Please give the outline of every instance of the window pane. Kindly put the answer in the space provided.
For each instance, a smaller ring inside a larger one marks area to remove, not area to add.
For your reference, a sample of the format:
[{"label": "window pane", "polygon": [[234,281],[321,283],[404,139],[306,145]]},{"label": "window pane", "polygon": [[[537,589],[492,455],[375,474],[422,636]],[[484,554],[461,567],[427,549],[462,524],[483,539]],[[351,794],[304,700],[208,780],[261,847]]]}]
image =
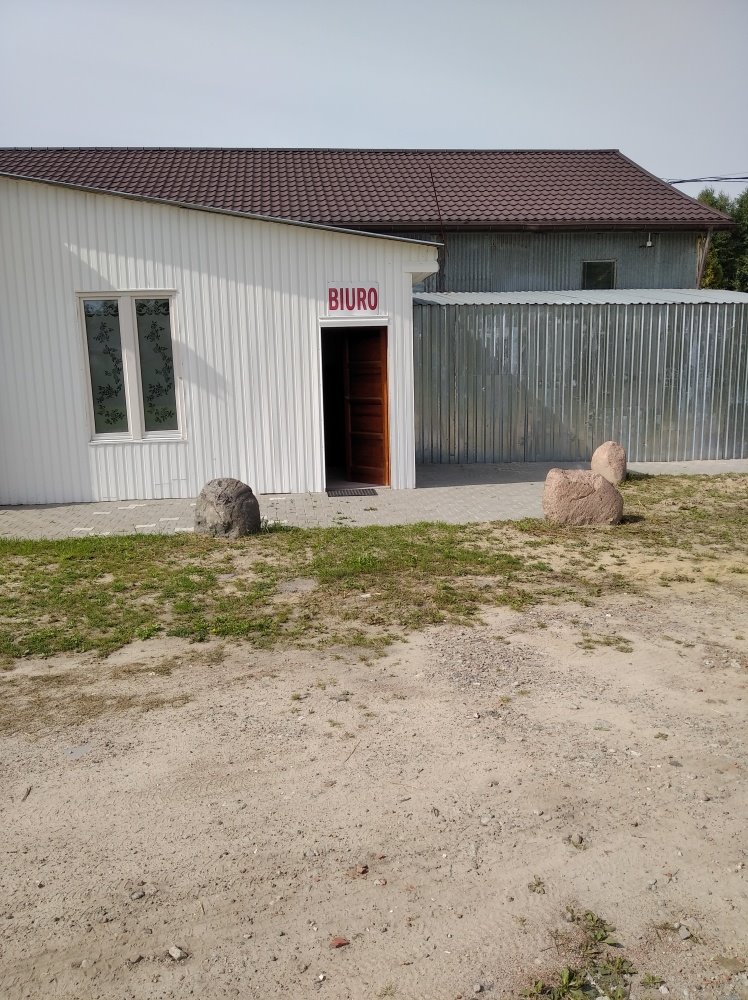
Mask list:
[{"label": "window pane", "polygon": [[591,290],[594,289],[611,289],[615,287],[615,261],[589,261],[583,263],[583,289]]},{"label": "window pane", "polygon": [[135,303],[144,416],[144,427],[146,431],[178,430],[169,306],[169,299],[138,299]]},{"label": "window pane", "polygon": [[84,300],[84,312],[92,392],[95,433],[128,432],[127,407],[125,393],[118,304],[117,300]]}]

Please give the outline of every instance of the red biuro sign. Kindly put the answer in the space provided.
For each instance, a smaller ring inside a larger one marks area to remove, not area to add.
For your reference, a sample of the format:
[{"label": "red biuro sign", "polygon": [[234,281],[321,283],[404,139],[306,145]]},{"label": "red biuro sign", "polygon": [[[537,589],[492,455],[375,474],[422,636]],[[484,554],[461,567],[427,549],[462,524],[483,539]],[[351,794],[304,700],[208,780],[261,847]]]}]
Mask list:
[{"label": "red biuro sign", "polygon": [[357,286],[351,285],[328,284],[326,306],[327,314],[333,316],[352,315],[357,314],[362,315],[379,313],[379,284],[373,284]]}]

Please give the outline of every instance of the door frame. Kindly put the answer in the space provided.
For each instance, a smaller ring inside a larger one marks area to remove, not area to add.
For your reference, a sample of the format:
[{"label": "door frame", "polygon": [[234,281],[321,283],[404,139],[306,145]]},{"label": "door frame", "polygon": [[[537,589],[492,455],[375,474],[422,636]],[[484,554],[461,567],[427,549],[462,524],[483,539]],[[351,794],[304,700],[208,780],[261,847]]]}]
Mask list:
[{"label": "door frame", "polygon": [[317,340],[318,348],[318,375],[320,426],[320,451],[322,464],[321,479],[326,486],[326,475],[327,463],[325,449],[324,407],[322,360],[322,334],[325,329],[334,328],[365,328],[385,330],[386,336],[386,364],[387,374],[385,386],[386,398],[385,412],[386,480],[386,486],[391,487],[392,426],[390,409],[391,355],[391,323],[389,317],[340,317],[319,319]]}]

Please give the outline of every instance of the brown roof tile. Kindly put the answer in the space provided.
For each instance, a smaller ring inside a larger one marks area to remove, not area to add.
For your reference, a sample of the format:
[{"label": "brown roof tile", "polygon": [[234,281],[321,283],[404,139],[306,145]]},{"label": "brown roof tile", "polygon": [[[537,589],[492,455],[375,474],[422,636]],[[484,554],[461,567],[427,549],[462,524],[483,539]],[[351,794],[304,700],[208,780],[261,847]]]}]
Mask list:
[{"label": "brown roof tile", "polygon": [[428,228],[443,227],[549,228],[616,227],[700,228],[729,226],[727,217],[695,201],[643,169],[616,150],[347,150],[343,149],[54,148],[48,149],[0,149],[0,173],[213,209],[329,225],[365,228]]}]

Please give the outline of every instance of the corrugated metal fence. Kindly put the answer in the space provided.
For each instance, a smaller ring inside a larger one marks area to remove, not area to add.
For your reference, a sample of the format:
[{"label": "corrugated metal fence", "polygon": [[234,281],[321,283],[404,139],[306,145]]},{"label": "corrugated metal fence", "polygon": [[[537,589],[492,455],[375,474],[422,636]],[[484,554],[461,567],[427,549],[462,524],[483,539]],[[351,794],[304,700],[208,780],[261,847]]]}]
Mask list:
[{"label": "corrugated metal fence", "polygon": [[631,461],[675,461],[748,457],[746,410],[748,406],[748,306],[744,304],[663,303],[657,304],[428,304],[416,301],[414,308],[416,392],[416,462],[448,463],[586,460],[600,442],[613,438],[623,444]]}]

